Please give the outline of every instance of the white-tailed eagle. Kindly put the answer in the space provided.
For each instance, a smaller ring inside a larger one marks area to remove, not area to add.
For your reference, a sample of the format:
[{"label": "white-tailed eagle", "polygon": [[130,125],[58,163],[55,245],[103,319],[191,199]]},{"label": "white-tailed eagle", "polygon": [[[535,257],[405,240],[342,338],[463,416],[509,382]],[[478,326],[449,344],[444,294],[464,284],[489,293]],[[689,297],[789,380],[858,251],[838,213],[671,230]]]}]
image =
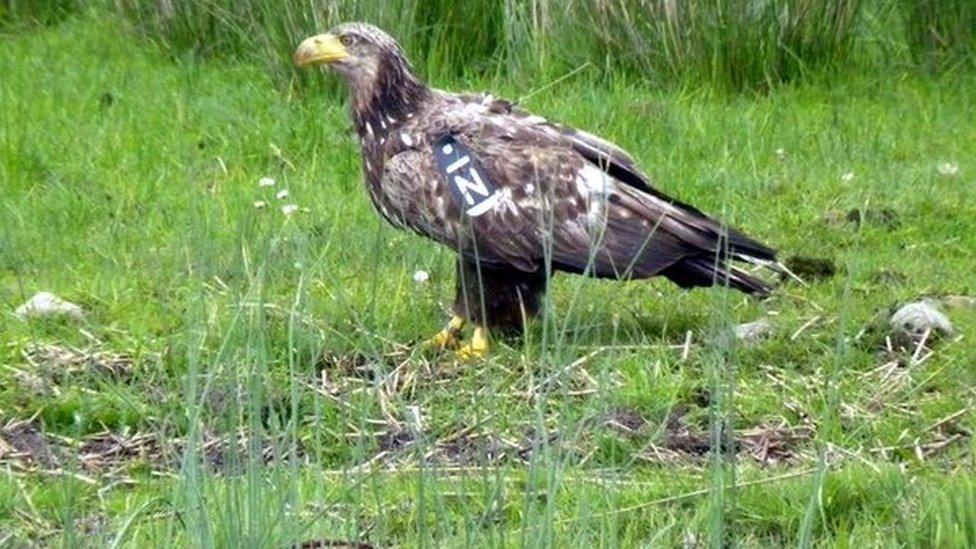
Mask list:
[{"label": "white-tailed eagle", "polygon": [[455,344],[466,321],[476,325],[471,341],[459,351],[461,357],[479,356],[487,352],[489,328],[522,329],[525,320],[537,312],[551,272],[562,271],[618,280],[664,276],[683,287],[725,285],[751,294],[766,295],[771,287],[732,264],[733,260],[764,264],[774,262],[776,251],[655,189],[627,152],[597,136],[549,121],[489,95],[453,94],[429,88],[415,75],[401,47],[387,33],[366,23],[349,23],[304,41],[294,54],[297,66],[329,65],[346,79],[351,97],[351,114],[362,145],[362,158],[367,190],[377,211],[394,226],[408,229],[437,241],[459,253],[457,291],[452,320],[432,341],[442,347]]}]

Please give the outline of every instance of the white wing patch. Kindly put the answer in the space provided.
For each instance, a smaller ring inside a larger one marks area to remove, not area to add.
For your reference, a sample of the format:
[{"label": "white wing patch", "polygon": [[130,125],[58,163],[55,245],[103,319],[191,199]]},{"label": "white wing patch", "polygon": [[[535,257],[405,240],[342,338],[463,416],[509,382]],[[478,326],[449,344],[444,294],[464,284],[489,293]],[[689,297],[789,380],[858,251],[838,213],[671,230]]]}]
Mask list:
[{"label": "white wing patch", "polygon": [[613,188],[612,178],[600,169],[590,164],[586,164],[577,174],[575,182],[578,194],[588,201],[587,220],[591,227],[603,223],[606,219],[606,209],[607,199]]}]

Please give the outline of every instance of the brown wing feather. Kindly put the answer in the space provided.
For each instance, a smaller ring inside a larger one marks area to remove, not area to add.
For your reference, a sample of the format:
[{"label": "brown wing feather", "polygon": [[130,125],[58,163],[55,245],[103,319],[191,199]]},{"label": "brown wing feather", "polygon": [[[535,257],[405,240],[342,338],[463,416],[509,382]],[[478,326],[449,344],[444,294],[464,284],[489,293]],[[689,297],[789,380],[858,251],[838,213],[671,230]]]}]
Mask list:
[{"label": "brown wing feather", "polygon": [[[628,153],[588,133],[562,130],[523,115],[491,109],[483,103],[444,98],[443,103],[415,122],[414,133],[422,136],[422,144],[429,144],[449,132],[471,150],[502,197],[492,209],[477,218],[463,217],[429,149],[419,146],[393,156],[386,165],[383,186],[407,226],[483,263],[512,267],[532,273],[549,261],[558,269],[617,278],[665,275],[683,285],[709,285],[724,278],[734,287],[753,292],[765,291],[763,284],[727,266],[722,247],[744,243],[732,253],[743,255],[755,248],[758,258],[772,257],[773,251],[737,233],[727,233],[718,222],[651,189]],[[622,178],[638,178],[644,185],[638,186]]]}]

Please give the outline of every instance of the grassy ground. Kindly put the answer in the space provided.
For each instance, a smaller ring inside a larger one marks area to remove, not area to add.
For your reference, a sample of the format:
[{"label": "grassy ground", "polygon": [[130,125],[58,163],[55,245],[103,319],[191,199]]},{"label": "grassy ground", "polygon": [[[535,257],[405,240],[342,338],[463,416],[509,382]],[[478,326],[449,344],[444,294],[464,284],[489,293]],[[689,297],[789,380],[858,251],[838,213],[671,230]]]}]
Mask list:
[{"label": "grassy ground", "polygon": [[[721,290],[683,292],[662,281],[613,284],[572,277],[557,278],[548,316],[523,340],[500,346],[487,361],[470,364],[422,354],[414,344],[438,328],[452,292],[453,257],[429,242],[381,225],[362,190],[356,146],[342,103],[331,97],[282,97],[258,68],[228,63],[178,64],[120,32],[116,19],[81,19],[54,28],[0,37],[0,418],[0,545],[284,545],[314,539],[366,541],[380,545],[722,545],[970,545],[976,542],[976,483],[973,479],[976,310],[950,308],[959,336],[924,349],[888,352],[870,324],[891,307],[922,296],[976,293],[971,267],[976,263],[976,80],[865,75],[787,88],[759,97],[659,92],[615,81],[592,83],[583,75],[542,91],[481,82],[436,81],[445,88],[493,88],[543,115],[596,131],[629,148],[666,191],[720,215],[791,255],[828,258],[838,274],[805,285],[789,284],[760,304]],[[12,309],[41,289],[53,291],[89,311],[83,322],[17,321]],[[773,338],[751,348],[733,344],[727,327],[761,317],[774,323]],[[416,270],[430,271],[430,283],[413,282]],[[939,172],[945,162],[959,166],[955,176]],[[290,217],[279,210],[286,203],[302,208]],[[276,179],[274,188],[257,185],[262,176]]]}]

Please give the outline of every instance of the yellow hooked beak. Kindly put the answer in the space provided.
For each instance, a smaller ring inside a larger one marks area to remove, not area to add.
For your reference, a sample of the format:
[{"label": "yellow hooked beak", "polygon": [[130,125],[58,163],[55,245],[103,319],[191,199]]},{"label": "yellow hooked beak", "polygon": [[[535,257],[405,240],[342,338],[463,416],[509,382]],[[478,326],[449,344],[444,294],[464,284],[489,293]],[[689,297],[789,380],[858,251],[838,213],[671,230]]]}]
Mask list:
[{"label": "yellow hooked beak", "polygon": [[297,49],[294,55],[294,63],[299,67],[312,66],[325,63],[330,63],[341,60],[349,56],[349,54],[336,35],[330,34],[321,34],[307,39],[302,42]]}]

